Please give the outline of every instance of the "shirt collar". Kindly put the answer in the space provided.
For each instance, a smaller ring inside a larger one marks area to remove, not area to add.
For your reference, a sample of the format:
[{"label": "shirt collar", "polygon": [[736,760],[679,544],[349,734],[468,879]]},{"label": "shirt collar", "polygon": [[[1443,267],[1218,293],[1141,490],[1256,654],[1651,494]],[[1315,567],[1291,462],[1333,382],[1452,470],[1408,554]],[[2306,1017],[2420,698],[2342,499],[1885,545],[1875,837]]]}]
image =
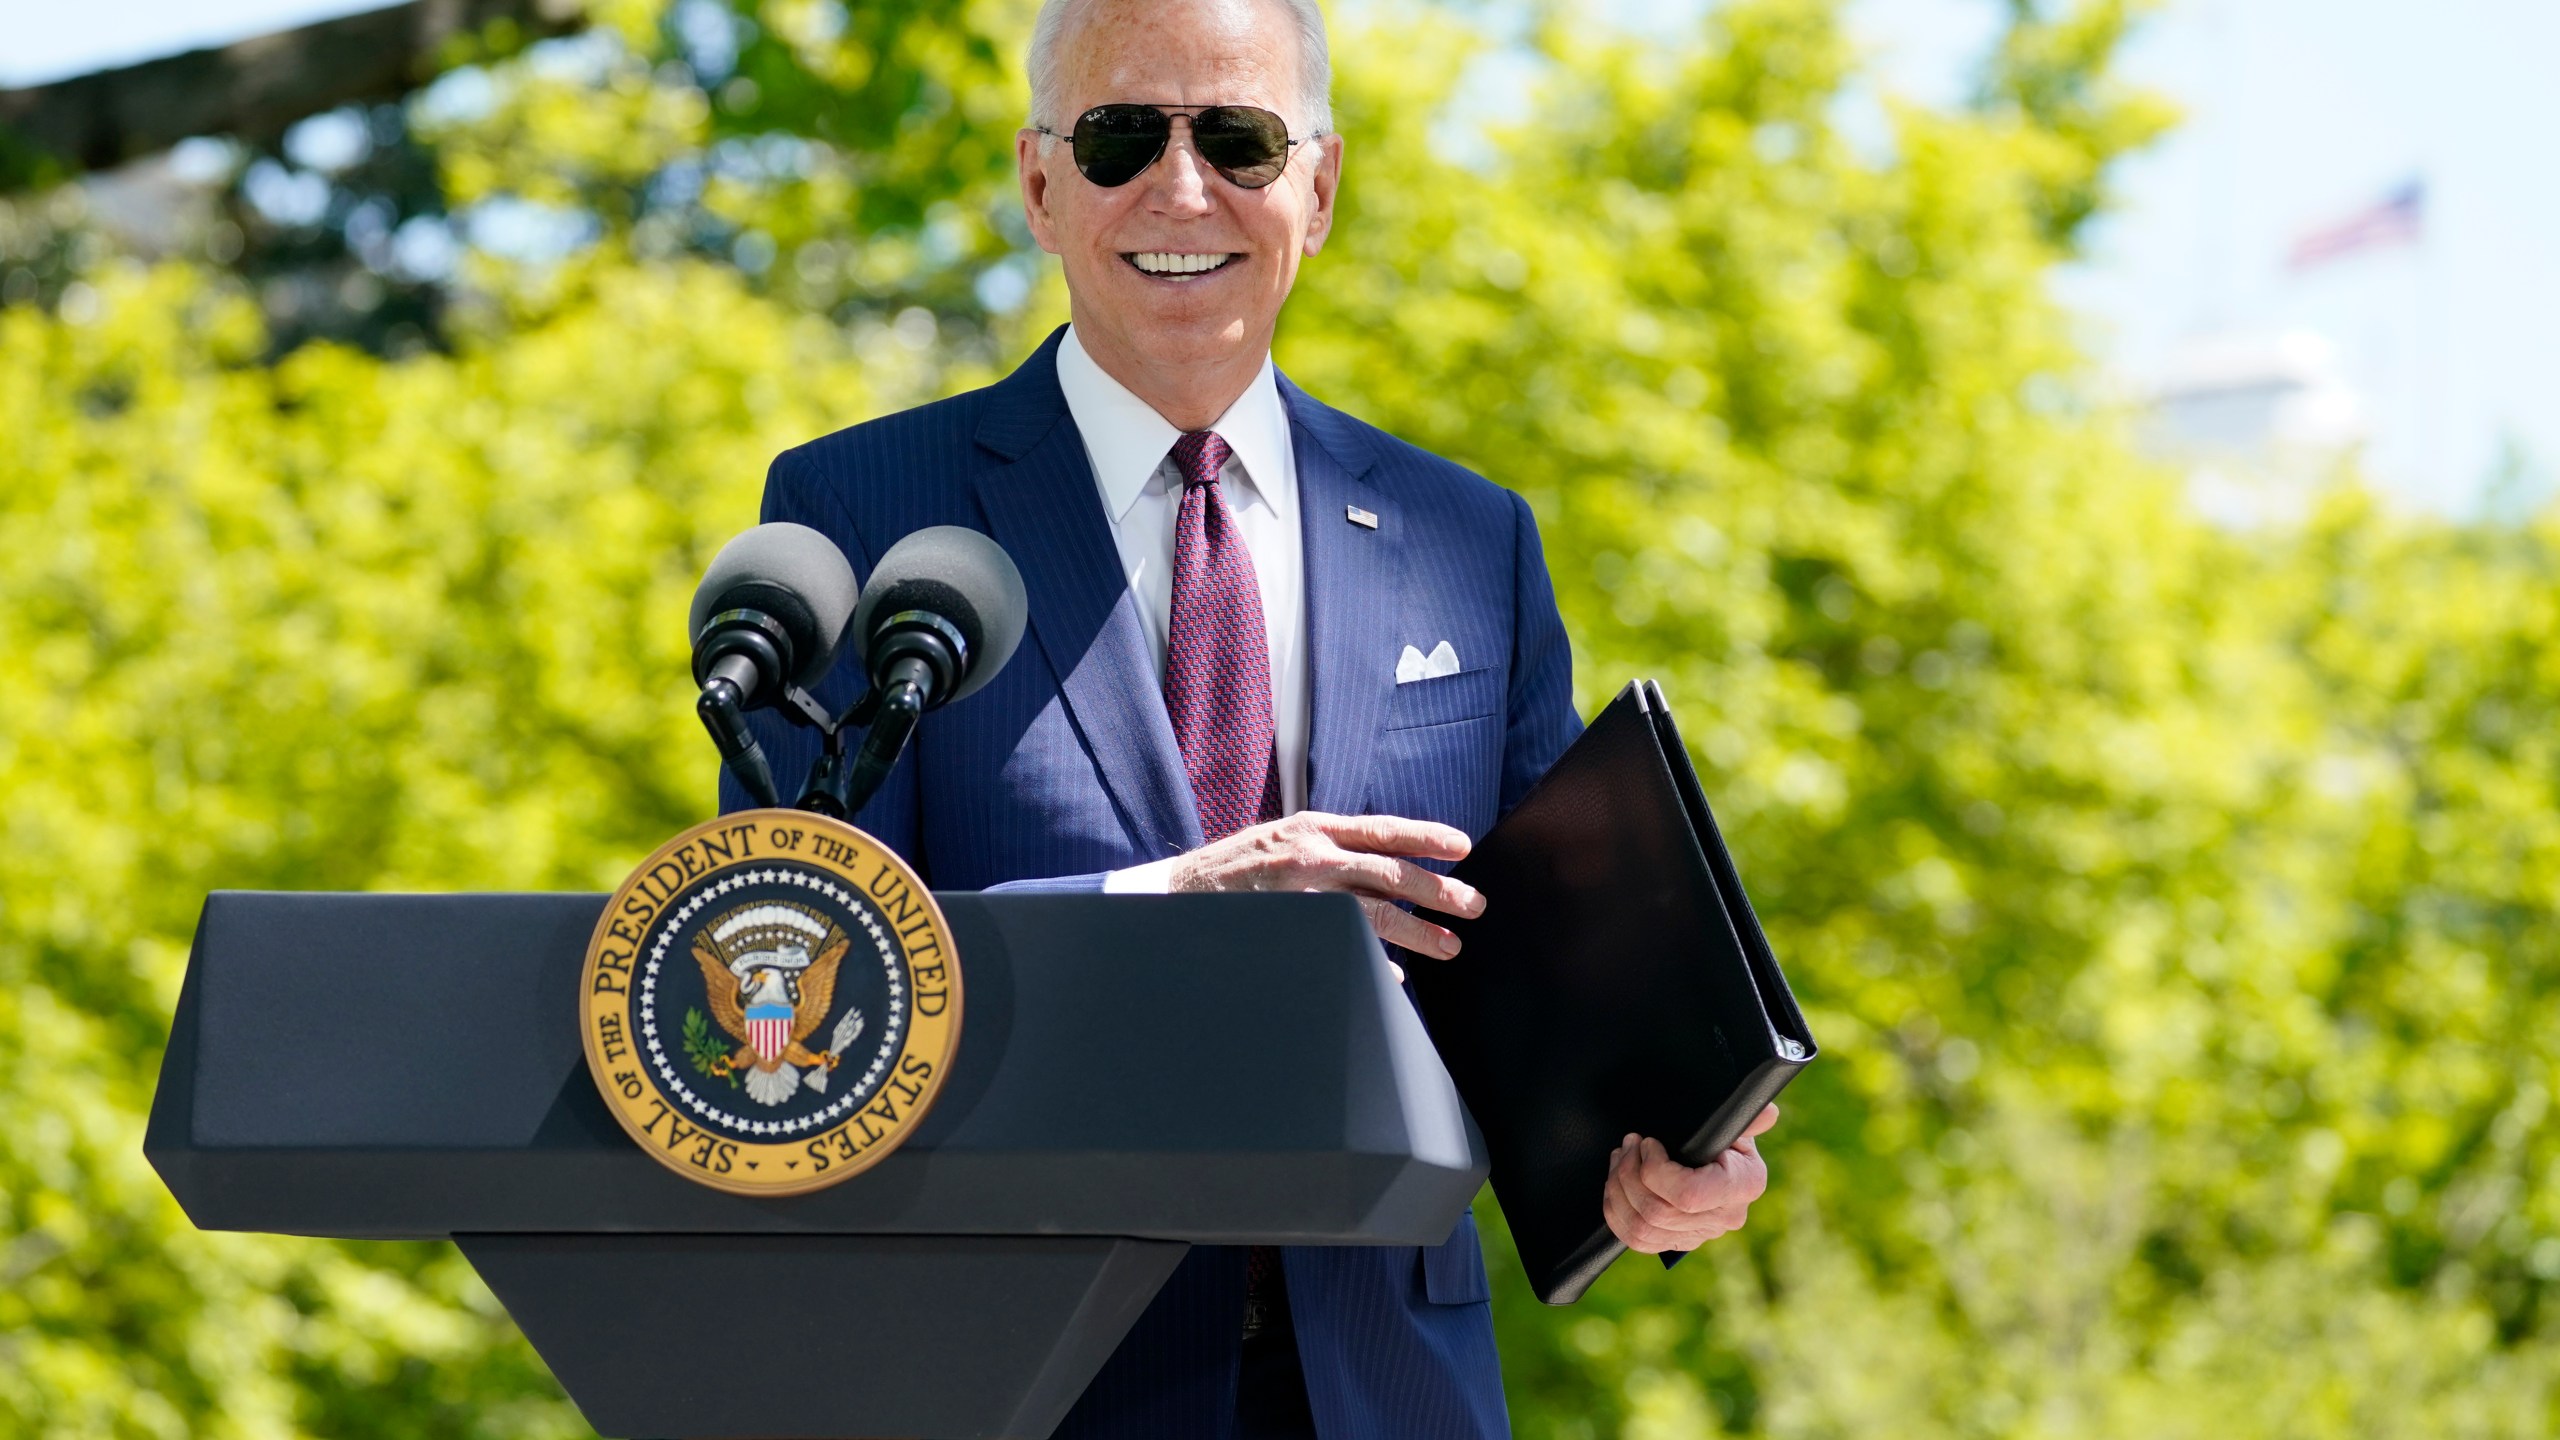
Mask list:
[{"label": "shirt collar", "polygon": [[[1057,376],[1070,413],[1082,437],[1113,525],[1121,523],[1147,488],[1181,432],[1093,360],[1070,325],[1057,351]],[[1247,388],[1211,426],[1241,462],[1247,483],[1285,519],[1294,512],[1295,486],[1293,451],[1286,410],[1277,390],[1274,368],[1268,356]]]}]

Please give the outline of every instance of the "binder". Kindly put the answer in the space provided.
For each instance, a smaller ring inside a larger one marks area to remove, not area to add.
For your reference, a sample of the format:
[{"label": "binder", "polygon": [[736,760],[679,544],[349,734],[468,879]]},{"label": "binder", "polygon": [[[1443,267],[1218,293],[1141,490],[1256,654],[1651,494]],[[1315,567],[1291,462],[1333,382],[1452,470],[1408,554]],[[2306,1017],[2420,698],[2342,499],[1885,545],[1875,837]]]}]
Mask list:
[{"label": "binder", "polygon": [[1624,1249],[1606,1225],[1601,1207],[1609,1155],[1629,1131],[1659,1139],[1682,1164],[1705,1165],[1729,1146],[1818,1050],[1758,922],[1657,685],[1636,680],[1623,689],[1520,803],[1452,871],[1487,896],[1478,920],[1445,920],[1464,942],[1454,960],[1415,957],[1405,965],[1430,1033],[1488,1145],[1492,1184],[1538,1298],[1553,1305],[1574,1302]]}]

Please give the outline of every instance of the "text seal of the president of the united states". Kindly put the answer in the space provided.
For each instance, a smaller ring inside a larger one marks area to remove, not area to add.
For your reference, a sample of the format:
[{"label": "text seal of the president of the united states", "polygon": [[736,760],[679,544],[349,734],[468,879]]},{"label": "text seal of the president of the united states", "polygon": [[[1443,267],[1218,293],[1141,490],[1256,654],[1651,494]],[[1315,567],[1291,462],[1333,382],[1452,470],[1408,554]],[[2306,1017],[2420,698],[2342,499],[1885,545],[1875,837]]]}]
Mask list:
[{"label": "text seal of the president of the united states", "polygon": [[612,896],[591,939],[583,975],[581,1025],[586,1056],[608,1106],[645,1151],[692,1180],[740,1194],[783,1195],[821,1188],[859,1173],[893,1152],[928,1108],[950,1069],[959,1031],[962,983],[944,917],[914,872],[891,850],[845,823],[805,812],[768,809],[733,814],[689,829],[647,858]]}]

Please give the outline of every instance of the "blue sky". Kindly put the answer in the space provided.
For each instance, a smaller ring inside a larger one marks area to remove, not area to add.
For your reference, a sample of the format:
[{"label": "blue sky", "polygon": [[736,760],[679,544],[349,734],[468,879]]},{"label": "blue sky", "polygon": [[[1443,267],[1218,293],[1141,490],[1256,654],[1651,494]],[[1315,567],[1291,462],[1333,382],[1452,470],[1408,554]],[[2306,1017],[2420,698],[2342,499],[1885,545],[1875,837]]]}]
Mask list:
[{"label": "blue sky", "polygon": [[[2547,0],[2441,0],[2424,7],[2378,0],[2184,0],[2152,27],[2128,59],[2131,73],[2175,95],[2189,116],[2174,139],[2125,167],[2123,209],[2098,236],[2097,255],[2065,291],[2107,326],[2102,352],[2138,375],[2156,370],[2182,337],[2206,330],[2314,329],[2336,343],[2347,378],[2367,397],[2374,438],[2367,463],[2386,488],[2439,508],[2466,508],[2511,440],[2528,451],[2547,484],[2560,451],[2560,249],[2560,90],[2549,73],[2560,52],[2560,7]],[[2422,242],[2293,272],[2285,255],[2302,232],[2366,207],[2412,176],[2426,184],[2426,232]]]},{"label": "blue sky", "polygon": [[0,43],[0,86],[16,86],[217,44],[325,18],[379,7],[364,0],[111,0],[107,3],[69,4],[16,0]]},{"label": "blue sky", "polygon": [[[2062,277],[2061,291],[2086,318],[2091,348],[2136,390],[2162,379],[2200,339],[2310,331],[2328,339],[2366,414],[2365,467],[2383,489],[2422,507],[2459,512],[2472,508],[2509,443],[2520,446],[2546,489],[2560,466],[2560,97],[2549,70],[2560,57],[2560,5],[2548,0],[2441,0],[2422,8],[2397,0],[2165,0],[2127,50],[2125,76],[2169,95],[2185,114],[2177,132],[2118,171],[2118,207],[2095,228],[2090,261]],[[1855,0],[1853,11],[1885,85],[1938,104],[1959,99],[1997,19],[1988,0]],[[2414,177],[2427,192],[2424,239],[2297,271],[2286,260],[2301,235],[2361,211]]]},{"label": "blue sky", "polygon": [[[2119,210],[2100,224],[2091,261],[2063,278],[2063,293],[2086,315],[2093,349],[2135,389],[2159,379],[2198,336],[2314,331],[2330,339],[2367,415],[2367,466],[2385,489],[2431,508],[2468,509],[2508,442],[2520,443],[2546,477],[2560,469],[2560,132],[2560,88],[2548,75],[2560,55],[2560,4],[2550,0],[2440,0],[2421,9],[2400,0],[2167,0],[2130,49],[2126,73],[2175,97],[2188,116],[2177,134],[2121,171]],[[0,86],[29,83],[368,8],[348,0],[118,0],[113,4],[16,6],[0,49]],[[1995,0],[1852,0],[1852,16],[1885,88],[1938,104],[1959,99],[1997,21]],[[2413,176],[2425,180],[2429,205],[2424,240],[2296,273],[2284,258],[2301,233],[2365,207]],[[1699,0],[1614,0],[1611,11],[1636,24],[1680,25]]]}]

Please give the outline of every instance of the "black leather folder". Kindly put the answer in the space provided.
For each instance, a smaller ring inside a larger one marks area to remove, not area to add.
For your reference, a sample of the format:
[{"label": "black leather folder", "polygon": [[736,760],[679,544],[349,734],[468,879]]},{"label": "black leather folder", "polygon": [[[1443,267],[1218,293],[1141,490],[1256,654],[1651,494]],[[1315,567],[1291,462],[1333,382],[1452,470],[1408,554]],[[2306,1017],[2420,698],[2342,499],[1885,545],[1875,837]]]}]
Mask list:
[{"label": "black leather folder", "polygon": [[1488,897],[1482,918],[1449,922],[1464,944],[1455,960],[1413,959],[1406,965],[1430,1033],[1489,1146],[1492,1183],[1536,1294],[1551,1305],[1574,1302],[1622,1251],[1600,1208],[1609,1155],[1629,1131],[1659,1139],[1685,1164],[1704,1165],[1731,1145],[1756,1114],[1815,1056],[1816,1046],[1753,911],[1657,685],[1632,681],[1517,806],[1453,871]]}]

